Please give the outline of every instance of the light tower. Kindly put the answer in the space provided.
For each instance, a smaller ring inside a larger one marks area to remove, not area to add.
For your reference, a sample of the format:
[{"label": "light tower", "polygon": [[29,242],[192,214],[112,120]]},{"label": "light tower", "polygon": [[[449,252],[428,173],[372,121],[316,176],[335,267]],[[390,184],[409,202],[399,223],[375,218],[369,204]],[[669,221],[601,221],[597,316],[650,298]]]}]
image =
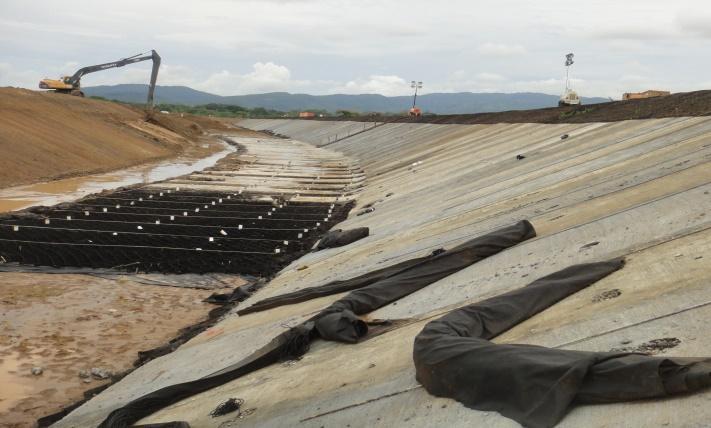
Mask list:
[{"label": "light tower", "polygon": [[417,81],[417,82],[413,80],[412,82],[411,80],[411,88],[414,88],[414,92],[413,103],[412,107],[409,112],[410,116],[414,116],[416,117],[421,116],[421,110],[417,107],[416,106],[416,101],[418,90],[422,88],[423,86],[423,82],[421,81]]},{"label": "light tower", "polygon": [[560,106],[573,105],[578,105],[582,103],[577,93],[571,89],[570,84],[569,74],[570,66],[574,63],[573,59],[574,55],[573,53],[566,54],[566,59],[565,64],[566,70],[565,87],[564,94],[560,97],[558,105]]},{"label": "light tower", "polygon": [[573,53],[570,53],[566,54],[566,60],[565,62],[566,72],[565,89],[566,91],[570,89],[569,82],[569,72],[570,66],[574,64],[574,63],[573,59],[574,55]]}]

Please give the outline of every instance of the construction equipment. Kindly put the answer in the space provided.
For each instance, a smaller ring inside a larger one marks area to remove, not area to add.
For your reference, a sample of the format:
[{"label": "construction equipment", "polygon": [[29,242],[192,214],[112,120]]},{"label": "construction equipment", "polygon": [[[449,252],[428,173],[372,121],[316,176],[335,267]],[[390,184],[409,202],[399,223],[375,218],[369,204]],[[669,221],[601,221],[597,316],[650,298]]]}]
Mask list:
[{"label": "construction equipment", "polygon": [[581,105],[581,100],[577,93],[570,88],[569,72],[570,66],[574,63],[573,59],[574,55],[573,53],[566,54],[566,59],[565,64],[566,70],[565,89],[564,93],[560,98],[558,104],[559,106],[574,105]]},{"label": "construction equipment", "polygon": [[656,90],[646,90],[648,91],[633,93],[624,93],[622,99],[625,100],[641,99],[659,97],[672,95],[670,91]]},{"label": "construction equipment", "polygon": [[409,116],[414,117],[420,117],[422,113],[420,108],[416,107],[416,102],[418,90],[422,88],[423,84],[421,81],[417,82],[413,80],[411,83],[411,88],[414,88],[414,95],[412,107],[409,111]]},{"label": "construction equipment", "polygon": [[50,79],[44,79],[39,82],[39,89],[49,89],[59,93],[64,93],[83,97],[84,95],[81,89],[81,79],[84,75],[113,68],[122,67],[126,65],[149,60],[153,60],[153,65],[152,69],[147,101],[147,108],[152,109],[154,102],[154,94],[158,71],[161,63],[161,58],[155,50],[152,50],[150,55],[139,54],[113,62],[89,66],[81,68],[75,72],[72,76],[65,76],[58,80]]}]

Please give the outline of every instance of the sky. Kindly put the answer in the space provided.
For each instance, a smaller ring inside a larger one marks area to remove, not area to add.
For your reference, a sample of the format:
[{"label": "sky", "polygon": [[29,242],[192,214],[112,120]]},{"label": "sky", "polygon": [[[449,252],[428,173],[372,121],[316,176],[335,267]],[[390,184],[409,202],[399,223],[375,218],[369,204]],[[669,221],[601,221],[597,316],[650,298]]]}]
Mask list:
[{"label": "sky", "polygon": [[[160,85],[183,85],[223,96],[270,92],[411,95],[410,80],[423,81],[422,93],[445,92],[538,92],[561,94],[565,84],[564,54],[574,52],[576,62],[571,68],[572,87],[581,95],[620,98],[623,92],[656,89],[683,91],[711,88],[711,4],[706,0],[539,0],[455,1],[343,0],[152,0],[90,1],[0,0],[0,86],[37,87],[39,79],[72,74],[78,67],[107,62],[154,49],[164,58],[158,80]],[[83,86],[149,82],[150,61],[84,76]]]}]

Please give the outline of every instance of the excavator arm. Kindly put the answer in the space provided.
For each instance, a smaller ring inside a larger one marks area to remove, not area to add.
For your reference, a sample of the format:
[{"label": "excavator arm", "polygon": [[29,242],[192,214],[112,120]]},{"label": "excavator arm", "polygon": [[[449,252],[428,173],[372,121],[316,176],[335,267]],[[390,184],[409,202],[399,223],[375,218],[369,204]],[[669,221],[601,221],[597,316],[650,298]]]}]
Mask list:
[{"label": "excavator arm", "polygon": [[41,81],[39,87],[43,89],[54,89],[63,92],[67,92],[82,95],[81,90],[81,78],[87,74],[136,63],[149,60],[153,60],[153,65],[152,69],[147,101],[147,108],[151,109],[154,104],[154,94],[161,58],[155,50],[152,50],[150,55],[144,55],[140,54],[112,62],[84,67],[76,71],[72,76],[63,78],[61,81],[46,79]]}]

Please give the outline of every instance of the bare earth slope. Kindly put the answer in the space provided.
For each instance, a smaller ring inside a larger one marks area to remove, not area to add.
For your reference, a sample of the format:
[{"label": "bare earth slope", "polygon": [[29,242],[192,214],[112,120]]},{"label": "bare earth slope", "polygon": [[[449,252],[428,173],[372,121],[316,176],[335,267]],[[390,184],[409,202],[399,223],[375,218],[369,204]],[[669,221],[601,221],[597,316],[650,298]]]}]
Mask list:
[{"label": "bare earth slope", "polygon": [[202,133],[202,127],[190,119],[160,115],[157,123],[145,123],[143,112],[117,103],[11,88],[0,88],[0,188],[58,178],[106,171],[177,155],[196,137]]}]

